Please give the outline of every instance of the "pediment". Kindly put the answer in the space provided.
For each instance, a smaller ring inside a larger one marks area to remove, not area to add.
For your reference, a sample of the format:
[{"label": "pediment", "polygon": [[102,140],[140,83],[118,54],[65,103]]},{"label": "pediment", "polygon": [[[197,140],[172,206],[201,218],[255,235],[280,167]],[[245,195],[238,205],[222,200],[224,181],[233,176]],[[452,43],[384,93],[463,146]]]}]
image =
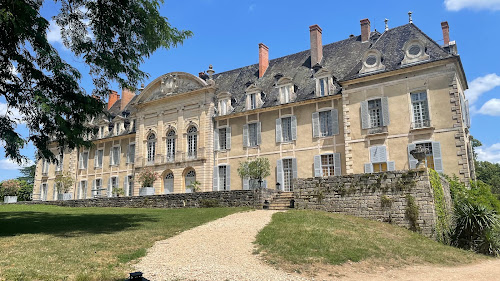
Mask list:
[{"label": "pediment", "polygon": [[262,91],[261,88],[258,87],[254,84],[252,84],[246,88],[245,92],[247,93],[260,92]]}]

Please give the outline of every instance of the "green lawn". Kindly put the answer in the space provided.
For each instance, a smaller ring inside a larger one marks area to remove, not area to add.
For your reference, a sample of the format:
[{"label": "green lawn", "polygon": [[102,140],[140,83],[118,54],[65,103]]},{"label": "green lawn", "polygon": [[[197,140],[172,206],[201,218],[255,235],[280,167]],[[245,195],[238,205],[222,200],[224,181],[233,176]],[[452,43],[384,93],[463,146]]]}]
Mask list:
[{"label": "green lawn", "polygon": [[379,265],[397,266],[406,264],[425,263],[448,265],[454,265],[479,261],[487,258],[483,256],[441,244],[405,229],[388,224],[345,215],[314,211],[290,211],[283,213],[277,213],[273,215],[272,222],[263,229],[257,236],[258,251],[262,253],[269,262],[297,270],[315,263],[338,265],[350,261],[357,262],[361,261],[372,262]]},{"label": "green lawn", "polygon": [[146,249],[152,246],[155,241],[165,239],[185,230],[245,209],[241,208],[169,209],[98,208],[73,208],[39,205],[1,205],[0,212],[0,280],[123,280],[132,269],[130,261],[145,255]]}]

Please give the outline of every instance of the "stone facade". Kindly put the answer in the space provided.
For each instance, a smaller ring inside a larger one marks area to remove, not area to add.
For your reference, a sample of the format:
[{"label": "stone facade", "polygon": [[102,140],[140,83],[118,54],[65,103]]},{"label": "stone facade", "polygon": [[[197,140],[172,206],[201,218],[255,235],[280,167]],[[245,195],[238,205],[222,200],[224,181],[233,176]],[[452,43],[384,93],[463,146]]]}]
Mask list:
[{"label": "stone facade", "polygon": [[[347,214],[374,220],[382,221],[409,228],[411,224],[406,214],[408,203],[408,195],[413,197],[418,207],[418,218],[416,222],[422,234],[428,237],[435,237],[434,229],[437,221],[434,204],[433,189],[430,183],[428,174],[426,170],[417,171],[399,171],[380,173],[347,175],[340,177],[297,179],[295,183],[295,207],[299,209],[310,209]],[[444,184],[443,188],[449,211],[451,211],[451,200],[448,185]]]}]

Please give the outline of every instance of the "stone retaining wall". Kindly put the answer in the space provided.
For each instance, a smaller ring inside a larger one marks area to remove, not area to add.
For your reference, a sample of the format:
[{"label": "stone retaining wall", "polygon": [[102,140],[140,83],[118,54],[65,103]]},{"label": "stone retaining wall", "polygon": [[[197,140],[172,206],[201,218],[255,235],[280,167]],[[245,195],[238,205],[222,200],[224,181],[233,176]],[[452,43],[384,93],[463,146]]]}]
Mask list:
[{"label": "stone retaining wall", "polygon": [[[387,222],[409,228],[413,225],[406,215],[408,203],[408,195],[412,196],[418,207],[418,216],[416,223],[422,234],[431,237],[435,236],[434,231],[437,219],[435,211],[433,191],[427,170],[413,171],[399,171],[380,173],[348,175],[339,177],[296,179],[294,185],[295,207],[299,209],[314,209],[347,214],[370,219]],[[449,188],[444,188],[445,197],[449,198]]]}]

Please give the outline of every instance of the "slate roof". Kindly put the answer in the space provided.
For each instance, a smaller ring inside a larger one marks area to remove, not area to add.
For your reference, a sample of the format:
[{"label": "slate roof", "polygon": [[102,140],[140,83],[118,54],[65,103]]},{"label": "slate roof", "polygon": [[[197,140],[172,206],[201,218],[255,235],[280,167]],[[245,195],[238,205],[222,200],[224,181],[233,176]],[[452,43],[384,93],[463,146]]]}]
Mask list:
[{"label": "slate roof", "polygon": [[[390,29],[382,34],[376,31],[372,32],[368,42],[361,43],[361,36],[354,36],[347,39],[329,44],[323,46],[323,57],[321,66],[331,72],[337,81],[346,81],[367,75],[358,74],[361,68],[363,56],[368,49],[377,49],[382,53],[383,63],[386,67],[383,73],[407,67],[401,65],[404,55],[403,47],[406,42],[413,39],[418,39],[423,42],[430,59],[424,63],[440,60],[455,56],[436,43],[413,24],[408,24]],[[258,78],[258,64],[243,67],[214,75],[214,80],[217,87],[216,93],[227,92],[231,93],[233,100],[232,105],[235,113],[245,111],[246,88],[251,83],[262,89],[264,103],[262,107],[270,107],[279,105],[278,91],[275,85],[276,81],[275,74],[281,74],[292,79],[296,87],[296,101],[301,101],[316,98],[315,91],[315,82],[313,78],[314,70],[311,69],[310,60],[310,49],[298,53],[270,60],[269,65],[263,77]],[[335,94],[340,94],[340,86],[339,88]]]}]

